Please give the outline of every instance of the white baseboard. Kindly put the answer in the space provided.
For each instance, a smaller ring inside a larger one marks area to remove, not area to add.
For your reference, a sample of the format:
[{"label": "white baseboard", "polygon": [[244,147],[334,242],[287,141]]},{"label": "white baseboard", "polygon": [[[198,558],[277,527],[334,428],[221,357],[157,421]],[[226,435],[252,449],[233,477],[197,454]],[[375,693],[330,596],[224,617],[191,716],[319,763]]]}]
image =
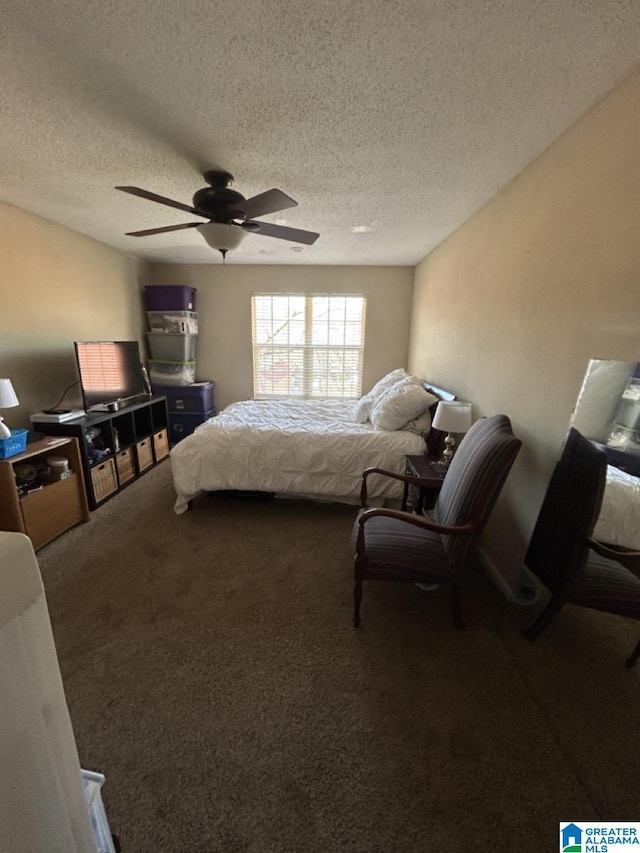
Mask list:
[{"label": "white baseboard", "polygon": [[478,546],[477,553],[482,569],[509,602],[520,605],[529,606],[535,604],[539,597],[539,589],[529,577],[524,569],[520,573],[515,585],[508,581],[482,546]]}]

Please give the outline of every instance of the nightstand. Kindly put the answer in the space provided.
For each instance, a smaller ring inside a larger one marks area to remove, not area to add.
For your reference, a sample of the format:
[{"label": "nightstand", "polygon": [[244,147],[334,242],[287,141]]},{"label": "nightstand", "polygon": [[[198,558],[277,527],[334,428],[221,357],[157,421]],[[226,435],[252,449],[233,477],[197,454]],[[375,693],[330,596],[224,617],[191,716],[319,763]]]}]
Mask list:
[{"label": "nightstand", "polygon": [[[415,513],[422,514],[424,510],[432,508],[436,500],[444,479],[445,474],[444,470],[439,470],[434,459],[424,455],[406,455],[405,460],[405,474],[420,478],[421,482],[417,488],[418,492],[412,508]],[[401,507],[403,511],[407,511],[410,484],[405,482]]]}]

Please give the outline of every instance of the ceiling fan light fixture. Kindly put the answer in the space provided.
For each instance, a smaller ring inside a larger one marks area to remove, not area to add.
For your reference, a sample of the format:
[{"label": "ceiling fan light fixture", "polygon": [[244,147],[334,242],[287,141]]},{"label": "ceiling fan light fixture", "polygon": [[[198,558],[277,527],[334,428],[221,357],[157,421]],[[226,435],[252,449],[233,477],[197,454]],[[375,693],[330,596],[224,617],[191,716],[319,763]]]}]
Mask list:
[{"label": "ceiling fan light fixture", "polygon": [[229,250],[238,248],[246,235],[245,230],[238,226],[225,223],[209,222],[198,226],[196,230],[201,234],[209,246],[224,253]]},{"label": "ceiling fan light fixture", "polygon": [[127,236],[142,237],[195,228],[201,233],[206,243],[221,253],[224,258],[227,252],[238,248],[248,232],[264,236],[312,246],[320,235],[315,232],[290,227],[276,223],[256,221],[256,218],[298,206],[297,202],[276,187],[247,199],[239,193],[229,189],[232,177],[228,172],[208,171],[203,175],[209,186],[200,189],[194,194],[191,206],[136,186],[116,186],[117,190],[170,207],[194,214],[208,222],[189,222],[155,228],[126,232]]}]

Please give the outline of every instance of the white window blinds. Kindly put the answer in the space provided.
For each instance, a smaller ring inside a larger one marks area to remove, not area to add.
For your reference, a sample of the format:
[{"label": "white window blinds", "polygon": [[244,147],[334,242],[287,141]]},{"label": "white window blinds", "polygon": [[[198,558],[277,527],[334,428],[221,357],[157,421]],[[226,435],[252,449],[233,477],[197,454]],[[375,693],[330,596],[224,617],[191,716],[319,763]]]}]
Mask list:
[{"label": "white window blinds", "polygon": [[255,398],[281,397],[322,398],[356,398],[361,396],[365,317],[365,297],[361,295],[305,294],[276,294],[263,293],[252,296],[254,391]]},{"label": "white window blinds", "polygon": [[81,342],[77,349],[80,372],[85,390],[92,391],[111,391],[115,393],[126,388],[125,366],[122,362],[122,353],[114,342]]}]

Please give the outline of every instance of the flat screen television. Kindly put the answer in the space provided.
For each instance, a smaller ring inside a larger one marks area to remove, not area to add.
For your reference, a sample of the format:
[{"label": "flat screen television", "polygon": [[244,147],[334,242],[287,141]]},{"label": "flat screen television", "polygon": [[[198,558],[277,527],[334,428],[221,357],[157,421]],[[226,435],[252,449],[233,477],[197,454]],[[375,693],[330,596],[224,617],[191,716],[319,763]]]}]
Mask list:
[{"label": "flat screen television", "polygon": [[132,402],[139,397],[149,395],[148,382],[140,358],[138,341],[74,341],[77,364],[85,410],[106,409],[112,404],[125,406],[127,401]]}]

